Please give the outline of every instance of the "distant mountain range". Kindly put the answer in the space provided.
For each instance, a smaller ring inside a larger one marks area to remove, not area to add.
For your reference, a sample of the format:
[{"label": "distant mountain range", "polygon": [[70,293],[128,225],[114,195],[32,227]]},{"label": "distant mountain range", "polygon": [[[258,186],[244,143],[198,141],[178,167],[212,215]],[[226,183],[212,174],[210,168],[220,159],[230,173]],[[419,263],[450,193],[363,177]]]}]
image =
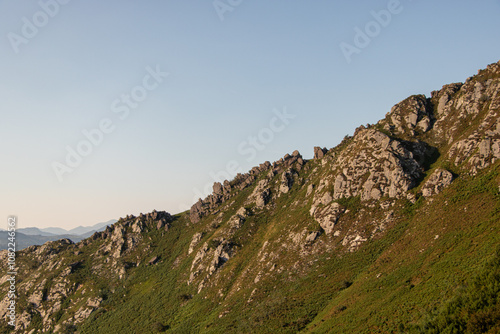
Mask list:
[{"label": "distant mountain range", "polygon": [[[118,220],[108,220],[110,221],[100,223],[90,226],[81,226],[68,230],[56,227],[42,228],[31,227],[25,228],[19,228],[16,232],[16,250],[20,250],[33,245],[41,245],[49,241],[54,241],[62,239],[69,239],[75,242],[77,242],[89,237],[96,232],[103,231],[108,226],[116,222]],[[0,229],[0,250],[4,250],[7,249],[8,243],[8,236],[7,231]]]}]

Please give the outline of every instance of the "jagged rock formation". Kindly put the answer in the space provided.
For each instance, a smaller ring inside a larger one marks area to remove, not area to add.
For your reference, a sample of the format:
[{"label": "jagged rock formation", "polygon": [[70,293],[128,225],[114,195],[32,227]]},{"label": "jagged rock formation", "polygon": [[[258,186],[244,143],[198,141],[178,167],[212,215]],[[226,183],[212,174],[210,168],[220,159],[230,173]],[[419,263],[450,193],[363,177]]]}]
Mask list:
[{"label": "jagged rock formation", "polygon": [[[166,232],[174,218],[168,213],[163,211],[154,211],[148,214],[141,214],[137,217],[132,215],[119,219],[117,223],[107,227],[105,231],[95,233],[91,237],[76,244],[67,239],[47,243],[41,246],[32,246],[20,252],[21,256],[25,254],[30,256],[32,269],[51,273],[52,278],[42,277],[38,274],[33,276],[30,280],[17,285],[18,294],[28,296],[27,301],[31,307],[20,314],[17,320],[17,328],[20,333],[29,327],[34,319],[40,318],[43,325],[39,330],[46,333],[51,329],[62,332],[62,327],[77,325],[85,321],[93,311],[97,310],[105,297],[101,291],[96,291],[92,281],[80,281],[78,278],[82,271],[88,271],[94,275],[106,277],[108,284],[125,279],[127,269],[138,266],[139,262],[129,256],[137,251],[136,247],[143,242],[144,233],[153,230]],[[74,305],[80,305],[71,312],[67,312],[65,303],[69,297],[76,294],[81,296],[73,300]],[[5,317],[7,309],[8,299],[6,295],[2,300],[0,306],[0,318]],[[90,254],[92,262],[85,262],[86,259],[81,257],[83,249],[89,247],[96,249]],[[66,313],[67,319],[56,325],[54,315],[62,312]],[[61,257],[62,253],[81,260]],[[158,259],[153,260],[155,264]]]},{"label": "jagged rock formation", "polygon": [[424,133],[430,130],[433,123],[434,117],[432,112],[432,108],[426,97],[422,95],[412,96],[394,106],[388,116],[390,121],[385,124],[385,129],[401,135],[408,134],[411,136],[415,136],[419,132]]},{"label": "jagged rock formation", "polygon": [[422,174],[422,167],[416,159],[415,155],[412,151],[425,152],[425,147],[417,143],[405,146],[401,141],[392,139],[388,136],[376,130],[370,129],[361,129],[350,144],[336,163],[336,173],[333,197],[336,199],[361,195],[362,200],[379,199],[384,196],[395,197],[400,196],[416,185],[416,181]]},{"label": "jagged rock formation", "polygon": [[453,179],[453,174],[448,171],[441,169],[437,169],[433,173],[428,180],[424,185],[422,189],[422,196],[429,197],[433,195],[438,194],[446,187],[450,185]]},{"label": "jagged rock formation", "polygon": [[322,159],[328,151],[326,148],[316,147],[314,147],[314,159]]},{"label": "jagged rock formation", "polygon": [[[163,211],[121,218],[116,224],[78,243],[62,240],[19,252],[19,271],[25,273],[17,285],[20,296],[17,333],[70,332],[75,325],[82,333],[102,333],[106,327],[118,332],[137,330],[136,324],[150,324],[149,318],[157,316],[161,323],[143,331],[159,332],[172,325],[173,332],[258,332],[258,328],[293,333],[308,329],[312,331],[353,308],[363,291],[380,291],[385,277],[403,268],[405,285],[398,288],[400,293],[414,293],[420,284],[432,284],[432,275],[423,277],[435,261],[447,256],[459,233],[447,238],[443,236],[457,218],[452,208],[447,222],[437,215],[431,222],[421,221],[433,213],[422,205],[432,205],[444,215],[453,203],[483,193],[477,187],[466,190],[464,197],[449,195],[467,186],[476,174],[497,168],[500,155],[500,63],[490,65],[463,83],[447,85],[427,98],[422,95],[412,96],[395,105],[384,119],[373,125],[362,126],[333,149],[314,147],[314,159],[307,161],[296,151],[273,163],[266,162],[231,180],[213,184],[213,193],[194,204],[189,212],[173,216]],[[474,203],[482,209],[472,217],[495,224],[495,206],[489,207],[478,198]],[[497,199],[498,177],[492,173],[480,181],[490,187],[483,192]],[[362,288],[345,300],[339,292],[350,288],[353,279]],[[409,268],[404,252],[415,252],[419,268]],[[372,321],[381,294],[369,301],[367,308],[374,306],[367,321]],[[376,330],[389,332],[395,328],[386,324],[397,320],[387,319]],[[8,299],[4,298],[0,305],[0,317],[6,318]],[[442,239],[445,250],[434,255],[431,251]],[[122,326],[115,321],[126,316],[135,318]],[[472,226],[474,222],[467,221],[456,230]],[[410,305],[405,311],[420,309],[422,305]],[[4,278],[0,285],[4,292],[9,287]],[[468,207],[460,208],[460,215],[466,215]],[[5,264],[6,253],[0,251],[0,258]],[[332,306],[336,298],[343,301]],[[479,242],[469,247],[482,247]],[[418,223],[425,225],[416,231]]]},{"label": "jagged rock formation", "polygon": [[206,216],[215,209],[217,205],[235,196],[240,191],[244,189],[255,181],[256,178],[261,172],[269,170],[272,166],[268,161],[252,169],[249,173],[243,174],[238,174],[234,180],[230,182],[226,180],[223,185],[221,183],[215,182],[213,188],[213,193],[203,200],[201,199],[190,208],[190,219],[192,223],[196,223],[200,221],[202,217]]},{"label": "jagged rock formation", "polygon": [[[216,182],[213,187],[213,193],[202,200],[201,199],[190,208],[190,219],[192,223],[197,223],[204,217],[215,211],[221,203],[225,202],[237,195],[242,190],[253,184],[259,175],[263,172],[268,172],[271,177],[288,169],[282,176],[282,186],[279,192],[286,193],[293,182],[293,176],[294,170],[289,168],[294,165],[296,169],[300,171],[305,163],[298,151],[294,151],[291,156],[288,154],[284,157],[271,165],[268,161],[251,169],[249,173],[237,175],[234,180],[230,182],[226,180],[223,185]],[[259,205],[263,206],[269,195],[265,190],[262,194],[254,194],[255,200],[259,199]]]}]

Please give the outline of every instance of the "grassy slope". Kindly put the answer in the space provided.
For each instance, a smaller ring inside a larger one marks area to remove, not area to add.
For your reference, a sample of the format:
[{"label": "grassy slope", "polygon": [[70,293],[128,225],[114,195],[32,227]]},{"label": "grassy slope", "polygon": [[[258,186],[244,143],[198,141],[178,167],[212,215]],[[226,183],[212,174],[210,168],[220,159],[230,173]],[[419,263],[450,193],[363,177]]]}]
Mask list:
[{"label": "grassy slope", "polygon": [[[245,277],[256,265],[254,260],[264,240],[276,240],[285,231],[301,224],[314,230],[314,224],[303,207],[293,208],[292,204],[304,189],[295,187],[290,196],[279,199],[272,215],[250,217],[234,240],[241,245],[239,253],[225,265],[215,279],[218,283],[216,289],[209,286],[200,294],[196,294],[196,288],[185,283],[193,255],[183,258],[192,236],[201,226],[183,228],[185,217],[177,220],[165,237],[155,239],[157,253],[162,256],[163,262],[155,266],[143,266],[135,269],[126,282],[127,299],[123,299],[115,292],[106,303],[107,312],[93,314],[80,333],[149,333],[156,333],[161,326],[172,333],[218,333],[222,332],[261,333],[295,333],[299,331],[317,333],[394,333],[410,331],[431,311],[446,302],[478,272],[493,255],[499,238],[500,207],[498,194],[499,164],[491,171],[472,180],[459,178],[446,190],[430,203],[419,202],[406,206],[401,220],[383,238],[369,242],[357,252],[335,256],[333,250],[320,255],[311,270],[288,270],[253,285],[253,277]],[[294,254],[280,254],[279,264],[291,269],[296,258]],[[246,194],[242,194],[229,214],[242,203]],[[246,302],[255,287],[258,287],[251,303]],[[180,266],[173,265],[177,256],[181,256]],[[211,234],[207,234],[202,241],[209,240]],[[234,285],[240,285],[238,292]]]},{"label": "grassy slope", "polygon": [[[461,287],[466,286],[494,255],[496,249],[500,243],[500,204],[498,190],[500,168],[498,162],[493,170],[472,180],[466,178],[456,180],[451,187],[438,196],[428,205],[421,205],[410,217],[391,233],[396,239],[394,243],[385,249],[375,262],[365,268],[350,287],[334,298],[321,314],[308,326],[307,331],[317,333],[397,333],[411,331],[431,311],[440,306],[454,295]],[[365,252],[377,246],[372,244],[368,246]]]},{"label": "grassy slope", "polygon": [[[238,247],[238,253],[212,277],[217,286],[208,285],[199,295],[196,287],[186,284],[195,252],[188,256],[187,249],[195,232],[206,231],[200,244],[217,235],[219,229],[210,228],[214,217],[209,217],[198,224],[186,226],[188,218],[186,213],[179,215],[167,233],[152,231],[144,234],[144,241],[150,249],[138,247],[129,259],[142,258],[139,267],[128,269],[127,279],[110,285],[106,278],[91,275],[87,262],[70,278],[88,283],[92,279],[96,294],[106,297],[101,310],[94,312],[81,328],[79,333],[157,333],[162,330],[173,333],[298,333],[407,333],[419,332],[418,325],[428,325],[429,316],[440,310],[472,281],[493,256],[499,242],[500,205],[498,187],[500,183],[500,163],[472,178],[465,176],[458,178],[431,202],[421,199],[414,205],[401,201],[395,207],[397,220],[384,236],[367,242],[361,249],[353,253],[339,252],[336,243],[317,255],[300,259],[295,250],[284,251],[279,245],[290,231],[317,230],[318,226],[308,215],[309,204],[304,202],[306,187],[298,181],[287,196],[280,197],[268,212],[250,216],[232,240]],[[256,259],[266,239],[279,257],[275,264],[286,269],[280,273],[274,271],[255,284],[254,279],[257,271],[268,272]],[[90,256],[101,243],[82,249],[85,253],[75,256],[72,249],[63,252],[67,263],[85,259],[92,261]],[[224,223],[241,206],[253,188],[248,188],[235,198],[235,202],[225,214]],[[312,161],[307,170],[300,173],[303,178],[312,177],[315,184],[325,175],[319,173],[311,174],[317,162]],[[352,208],[351,219],[357,219],[355,212],[360,202],[352,199],[342,202]],[[146,263],[155,255],[159,255],[161,259],[157,265],[150,266]],[[78,294],[65,302],[70,307],[80,307],[71,303]],[[322,234],[317,242],[323,242],[327,236]],[[62,322],[66,317],[63,310],[59,315]],[[377,209],[373,209],[372,217],[377,217]],[[251,294],[253,301],[248,303]]]}]

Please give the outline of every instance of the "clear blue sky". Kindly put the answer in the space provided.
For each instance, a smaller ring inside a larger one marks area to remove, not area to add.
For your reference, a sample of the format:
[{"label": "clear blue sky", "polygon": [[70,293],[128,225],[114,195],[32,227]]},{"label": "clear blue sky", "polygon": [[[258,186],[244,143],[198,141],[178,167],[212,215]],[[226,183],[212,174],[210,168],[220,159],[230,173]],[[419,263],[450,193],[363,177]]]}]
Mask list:
[{"label": "clear blue sky", "polygon": [[[427,94],[447,83],[463,81],[485,65],[500,60],[500,0],[470,1],[387,1],[305,1],[223,0],[216,2],[196,0],[104,1],[53,0],[31,1],[4,0],[0,2],[0,87],[1,217],[0,227],[6,228],[8,214],[18,215],[20,226],[71,228],[156,209],[176,213],[188,208],[208,184],[214,183],[210,173],[226,171],[228,162],[244,172],[266,160],[273,161],[297,149],[307,158],[311,158],[314,146],[332,147],[359,125],[382,119],[394,104],[412,94]],[[69,151],[78,149],[87,154],[71,166],[65,162]],[[104,121],[102,138],[93,131],[95,145],[88,141],[82,131],[98,128]],[[348,44],[358,50],[346,57],[340,46]],[[355,42],[356,28],[371,35],[369,43],[361,36]],[[276,111],[296,116],[285,121],[276,118]],[[380,23],[376,23],[372,10],[379,14]],[[249,140],[250,136],[258,137],[257,142]],[[59,179],[53,164],[59,167]]]}]

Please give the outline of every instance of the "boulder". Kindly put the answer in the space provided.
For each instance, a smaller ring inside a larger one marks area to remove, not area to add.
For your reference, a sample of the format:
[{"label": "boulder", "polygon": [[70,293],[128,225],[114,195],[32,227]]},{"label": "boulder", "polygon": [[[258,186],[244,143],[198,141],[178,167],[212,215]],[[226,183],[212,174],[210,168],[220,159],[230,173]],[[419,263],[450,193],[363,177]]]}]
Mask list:
[{"label": "boulder", "polygon": [[213,194],[216,195],[223,195],[224,191],[224,189],[223,185],[219,182],[215,182],[213,186]]},{"label": "boulder", "polygon": [[281,182],[279,190],[280,192],[285,194],[289,192],[289,191],[293,185],[294,181],[294,171],[290,168],[284,172],[283,173],[281,177]]},{"label": "boulder", "polygon": [[311,208],[310,213],[314,219],[318,222],[325,232],[327,234],[331,234],[334,230],[336,224],[341,216],[345,212],[345,208],[338,203],[335,202],[323,208],[318,208],[314,206]]},{"label": "boulder", "polygon": [[268,202],[270,198],[270,188],[266,189],[259,194],[257,195],[256,202],[255,202],[257,207],[259,208],[263,208]]},{"label": "boulder", "polygon": [[314,185],[312,184],[310,184],[307,189],[306,196],[308,197],[313,193],[314,189]]},{"label": "boulder", "polygon": [[315,231],[313,232],[312,232],[307,236],[305,240],[307,244],[308,243],[312,243],[317,239],[320,234],[320,232],[319,231]]},{"label": "boulder", "polygon": [[325,155],[327,153],[327,149],[325,148],[318,147],[314,147],[314,159],[322,159]]},{"label": "boulder", "polygon": [[424,185],[422,189],[422,193],[424,197],[429,197],[436,194],[440,193],[443,189],[450,185],[453,180],[453,174],[446,170],[442,169],[437,169],[433,173],[428,180]]},{"label": "boulder", "polygon": [[196,223],[200,221],[203,213],[203,204],[201,199],[200,199],[191,207],[190,212],[190,220],[192,223]]},{"label": "boulder", "polygon": [[423,95],[415,95],[404,100],[394,106],[386,119],[391,123],[395,131],[401,134],[408,134],[413,135],[415,130],[419,130],[423,132],[430,131],[433,117],[432,114],[432,108],[427,98]]},{"label": "boulder", "polygon": [[192,239],[188,250],[188,254],[191,254],[194,250],[194,249],[198,244],[201,240],[203,236],[203,233],[201,232],[197,232],[199,233],[194,234]]}]

